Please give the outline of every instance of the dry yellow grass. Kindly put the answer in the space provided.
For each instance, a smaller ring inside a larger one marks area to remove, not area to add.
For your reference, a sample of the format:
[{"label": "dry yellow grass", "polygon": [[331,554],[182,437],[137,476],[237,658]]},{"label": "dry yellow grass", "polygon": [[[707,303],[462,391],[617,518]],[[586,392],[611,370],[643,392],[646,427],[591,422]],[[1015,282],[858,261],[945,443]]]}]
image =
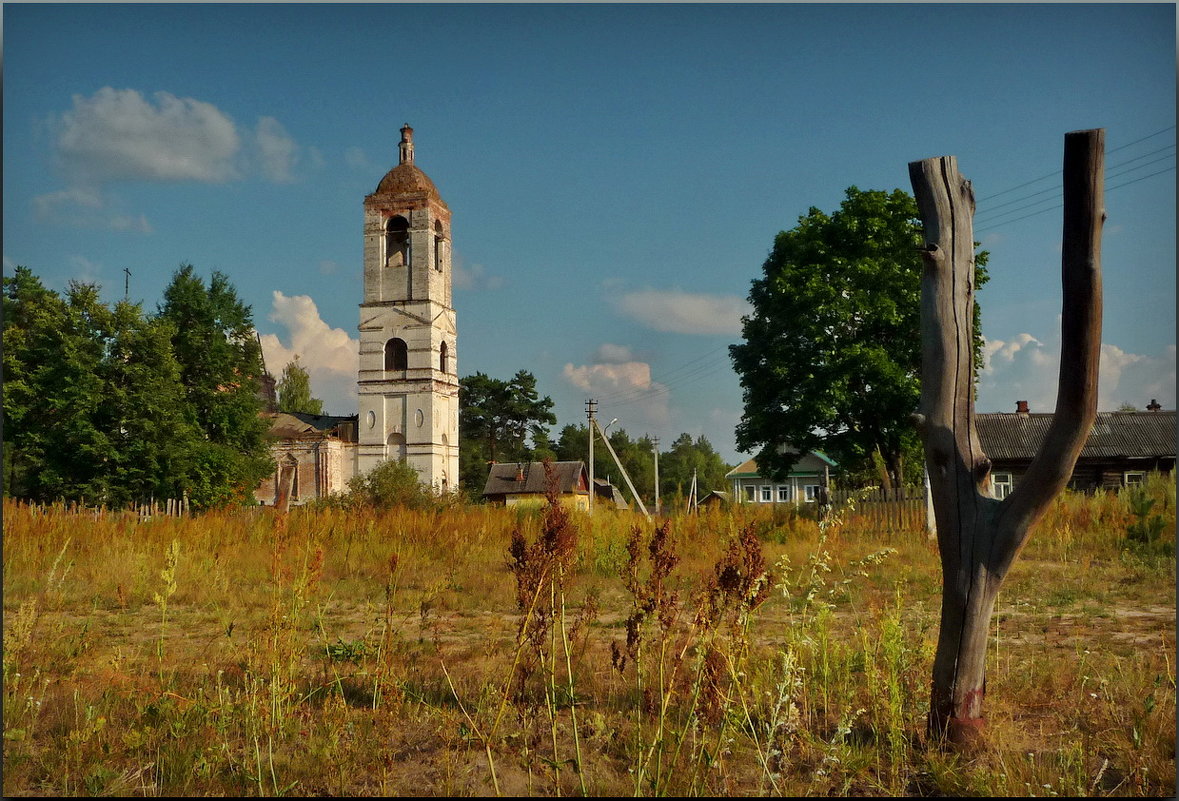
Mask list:
[{"label": "dry yellow grass", "polygon": [[[296,510],[283,519],[264,509],[215,512],[192,518],[97,517],[4,504],[4,795],[399,795],[561,794],[1004,795],[1173,795],[1175,787],[1174,560],[1162,546],[1127,545],[1126,532],[1138,519],[1124,496],[1066,496],[1057,503],[1012,571],[998,604],[988,677],[988,740],[976,754],[947,754],[925,743],[924,720],[940,590],[936,550],[920,531],[882,535],[849,513],[834,527],[747,507],[671,520],[667,542],[678,563],[655,593],[648,550],[655,527],[625,513],[573,518],[577,546],[568,570],[544,586],[554,600],[544,642],[525,643],[508,549],[514,530],[529,544],[543,539],[541,514],[472,506],[433,511]],[[1174,544],[1174,483],[1155,481],[1150,489],[1166,543]],[[746,529],[756,535],[773,585],[759,584],[754,556],[732,545]],[[664,599],[629,627],[643,637],[627,651],[628,621],[655,595]],[[638,524],[637,552],[627,547]]]}]

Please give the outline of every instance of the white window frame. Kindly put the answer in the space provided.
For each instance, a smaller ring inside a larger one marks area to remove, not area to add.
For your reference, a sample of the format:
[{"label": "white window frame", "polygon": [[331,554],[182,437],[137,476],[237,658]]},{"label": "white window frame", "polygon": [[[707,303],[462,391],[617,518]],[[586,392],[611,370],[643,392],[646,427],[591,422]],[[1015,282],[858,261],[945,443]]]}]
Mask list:
[{"label": "white window frame", "polygon": [[790,485],[778,485],[776,489],[776,501],[779,503],[788,503],[792,500],[791,495],[791,489]]},{"label": "white window frame", "polygon": [[756,486],[751,484],[747,484],[743,486],[744,497],[744,501],[750,503],[756,502],[757,495],[756,490]]},{"label": "white window frame", "polygon": [[805,495],[805,501],[808,503],[812,503],[816,501],[819,495],[820,485],[816,484],[807,484],[803,487]]},{"label": "white window frame", "polygon": [[1126,487],[1140,486],[1145,479],[1146,471],[1125,471],[1123,474],[1123,486]]},{"label": "white window frame", "polygon": [[992,474],[992,488],[994,499],[1002,500],[1008,496],[1013,489],[1014,484],[1012,472],[996,472]]},{"label": "white window frame", "polygon": [[759,498],[762,503],[771,503],[773,500],[772,487],[769,485],[761,485]]}]

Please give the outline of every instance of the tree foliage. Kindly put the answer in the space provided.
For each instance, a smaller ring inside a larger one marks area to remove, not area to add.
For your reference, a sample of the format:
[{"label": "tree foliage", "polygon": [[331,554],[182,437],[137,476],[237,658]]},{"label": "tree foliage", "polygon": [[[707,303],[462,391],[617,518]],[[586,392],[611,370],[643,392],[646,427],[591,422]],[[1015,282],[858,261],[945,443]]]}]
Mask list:
[{"label": "tree foliage", "polygon": [[[735,432],[739,450],[757,453],[758,466],[772,478],[784,478],[798,455],[783,449],[788,445],[802,452],[821,449],[839,463],[843,472],[867,478],[880,468],[887,483],[900,482],[920,473],[920,444],[909,416],[916,410],[920,392],[920,248],[924,242],[915,201],[906,192],[862,191],[852,186],[838,210],[829,215],[813,207],[791,230],[778,233],[760,279],[754,280],[749,296],[753,311],[743,319],[743,342],[729,349],[744,392],[744,415]],[[976,288],[986,282],[986,252],[976,254]],[[981,352],[981,328],[975,306],[975,350]]]},{"label": "tree foliage", "polygon": [[191,265],[182,265],[165,290],[158,316],[174,325],[172,347],[180,367],[180,379],[189,405],[208,442],[200,455],[200,483],[193,490],[205,505],[245,500],[273,466],[266,437],[268,423],[258,415],[262,407],[258,391],[264,371],[260,345],[255,334],[250,306],[241,302],[225,274],[214,271],[207,286]]},{"label": "tree foliage", "polygon": [[313,397],[311,392],[310,377],[306,369],[299,364],[298,355],[284,367],[282,375],[277,383],[278,409],[283,412],[323,415],[323,401]]},{"label": "tree foliage", "polygon": [[[461,379],[459,394],[460,461],[460,482],[468,491],[481,492],[487,476],[487,463],[502,461],[532,461],[535,450],[547,451],[551,450],[546,426],[556,424],[556,418],[552,411],[553,402],[549,396],[539,396],[535,377],[527,370],[520,370],[508,381],[496,379],[479,372]],[[534,445],[529,447],[529,437]]]},{"label": "tree foliage", "polygon": [[[248,348],[229,347],[207,332],[204,341],[212,354],[236,353],[243,358],[228,358],[219,378],[210,371],[205,381],[213,390],[196,393],[186,379],[204,370],[197,339],[192,336],[196,315],[163,314],[147,316],[140,305],[121,301],[109,307],[100,300],[98,286],[73,282],[63,296],[46,288],[30,270],[20,266],[4,280],[4,461],[6,494],[39,501],[76,500],[117,506],[150,498],[179,498],[186,493],[197,507],[245,497],[271,468],[254,380],[261,369],[253,370]],[[237,302],[232,289],[222,276],[208,307],[221,307],[217,319],[234,322],[225,340],[253,339],[248,308]],[[180,360],[178,342],[189,347],[187,362]],[[192,284],[191,267],[177,275]],[[191,292],[193,306],[200,304],[199,292]]]}]

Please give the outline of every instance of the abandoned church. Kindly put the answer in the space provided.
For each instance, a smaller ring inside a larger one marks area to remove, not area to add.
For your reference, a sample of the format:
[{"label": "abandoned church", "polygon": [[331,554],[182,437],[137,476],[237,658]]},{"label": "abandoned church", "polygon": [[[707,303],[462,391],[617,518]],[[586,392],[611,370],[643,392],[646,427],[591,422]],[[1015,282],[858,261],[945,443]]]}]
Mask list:
[{"label": "abandoned church", "polygon": [[363,245],[363,296],[360,305],[360,344],[358,376],[359,414],[347,417],[269,412],[276,471],[255,490],[255,498],[264,505],[277,504],[285,487],[291,503],[302,503],[344,490],[352,476],[364,474],[389,458],[406,462],[418,470],[422,482],[444,491],[454,488],[458,474],[458,417],[457,328],[452,302],[451,213],[432,181],[414,162],[413,128],[402,126],[398,162],[364,200]]}]

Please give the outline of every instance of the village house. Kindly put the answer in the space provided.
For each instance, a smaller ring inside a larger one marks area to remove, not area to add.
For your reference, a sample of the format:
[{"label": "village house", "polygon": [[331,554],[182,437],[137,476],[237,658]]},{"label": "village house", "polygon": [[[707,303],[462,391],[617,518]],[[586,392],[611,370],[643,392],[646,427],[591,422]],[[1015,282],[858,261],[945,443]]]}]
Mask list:
[{"label": "village house", "polygon": [[725,477],[732,490],[731,497],[738,503],[802,504],[816,502],[820,497],[820,488],[829,485],[829,475],[838,465],[823,453],[812,451],[800,456],[785,481],[772,481],[762,475],[755,459],[750,459],[728,472]]},{"label": "village house", "polygon": [[[547,483],[544,462],[523,462],[519,463],[492,463],[482,496],[489,503],[508,506],[527,505],[539,505],[544,503]],[[580,461],[551,462],[551,468],[556,474],[561,502],[576,509],[589,511],[589,480],[585,464]]]},{"label": "village house", "polygon": [[[1152,471],[1171,472],[1175,467],[1177,427],[1175,410],[1163,410],[1153,399],[1145,411],[1099,412],[1087,441],[1079,456],[1068,485],[1072,489],[1086,491],[1116,489],[1141,483],[1147,473]],[[1019,483],[1041,446],[1053,419],[1053,414],[1030,412],[1027,401],[1017,401],[1015,412],[976,414],[975,423],[982,450],[992,462],[991,473],[994,496],[1001,499],[1007,496]]]}]

